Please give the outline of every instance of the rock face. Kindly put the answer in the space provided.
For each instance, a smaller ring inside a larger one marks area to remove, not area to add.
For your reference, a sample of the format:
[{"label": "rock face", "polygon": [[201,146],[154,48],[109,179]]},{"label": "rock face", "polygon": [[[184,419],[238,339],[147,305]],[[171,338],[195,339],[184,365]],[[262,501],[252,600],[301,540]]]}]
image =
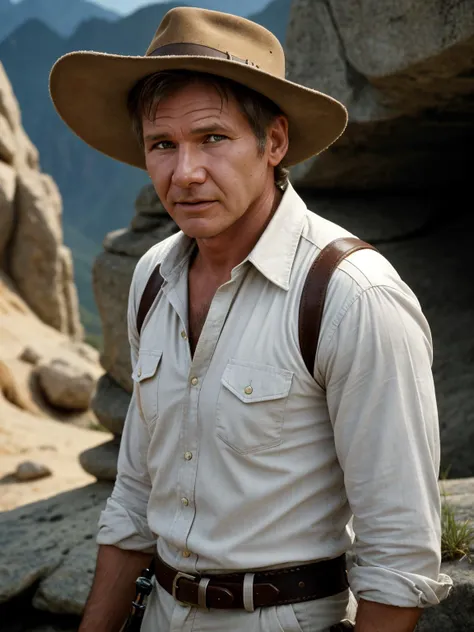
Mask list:
[{"label": "rock face", "polygon": [[22,128],[19,108],[3,68],[0,63],[0,268],[10,275],[22,297],[43,322],[76,339],[82,338],[83,332],[79,317],[77,294],[73,279],[71,252],[63,244],[61,217],[62,213],[61,197],[53,180],[38,169],[38,154]]},{"label": "rock face", "polygon": [[114,434],[116,439],[81,455],[81,464],[87,472],[95,476],[100,480],[114,480],[116,475],[116,463],[119,445],[118,439],[121,435],[132,389],[130,355],[127,330],[127,308],[129,289],[134,269],[139,258],[153,245],[174,233],[178,229],[161,204],[152,185],[146,185],[138,195],[135,206],[135,214],[128,229],[111,232],[104,239],[104,251],[96,260],[93,271],[94,292],[102,322],[104,335],[104,346],[101,361],[106,373],[99,381],[91,407],[101,423]]},{"label": "rock face", "polygon": [[454,0],[411,2],[407,0],[361,0],[355,3],[344,0],[293,0],[287,34],[287,74],[290,79],[328,93],[343,102],[348,108],[350,121],[346,132],[332,149],[294,169],[293,176],[301,185],[340,189],[405,188],[446,187],[451,189],[468,181],[469,148],[474,137],[472,56],[474,48],[474,13],[471,2]]},{"label": "rock face", "polygon": [[81,614],[92,583],[97,548],[95,538],[99,515],[111,490],[110,484],[98,483],[58,495],[50,499],[3,513],[0,517],[0,544],[4,552],[0,565],[0,603],[4,603],[39,583],[32,603],[39,609],[57,613]]}]

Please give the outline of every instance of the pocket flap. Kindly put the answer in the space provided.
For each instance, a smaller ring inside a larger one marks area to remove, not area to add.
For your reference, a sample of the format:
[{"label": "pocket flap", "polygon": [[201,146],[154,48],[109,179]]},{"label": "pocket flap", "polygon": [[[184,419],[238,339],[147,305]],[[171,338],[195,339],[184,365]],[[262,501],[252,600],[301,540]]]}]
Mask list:
[{"label": "pocket flap", "polygon": [[291,387],[293,373],[290,371],[266,365],[249,362],[243,362],[231,360],[227,365],[221,380],[222,384],[244,403],[253,403],[287,397]]},{"label": "pocket flap", "polygon": [[140,351],[138,360],[132,375],[132,379],[137,382],[141,382],[154,376],[156,372],[162,356],[162,351]]}]

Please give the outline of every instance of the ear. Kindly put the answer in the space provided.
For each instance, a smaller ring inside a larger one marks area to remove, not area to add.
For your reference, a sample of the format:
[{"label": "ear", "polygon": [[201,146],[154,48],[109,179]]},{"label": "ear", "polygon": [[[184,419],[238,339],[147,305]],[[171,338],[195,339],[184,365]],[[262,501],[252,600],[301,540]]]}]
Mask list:
[{"label": "ear", "polygon": [[268,129],[268,136],[267,145],[269,166],[270,165],[274,167],[281,163],[288,150],[289,143],[288,130],[288,119],[283,115],[279,115],[273,120]]}]

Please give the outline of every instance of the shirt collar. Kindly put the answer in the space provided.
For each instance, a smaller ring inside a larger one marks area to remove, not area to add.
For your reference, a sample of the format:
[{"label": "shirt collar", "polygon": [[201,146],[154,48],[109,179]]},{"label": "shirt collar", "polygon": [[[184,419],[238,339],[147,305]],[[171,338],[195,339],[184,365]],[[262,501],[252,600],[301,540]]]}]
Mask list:
[{"label": "shirt collar", "polygon": [[[277,209],[259,240],[247,257],[238,267],[240,267],[248,261],[262,274],[273,283],[285,290],[289,289],[291,271],[304,224],[306,209],[306,205],[289,183]],[[195,240],[186,236],[180,231],[175,237],[161,264],[161,274],[168,282],[175,273],[179,274],[191,255],[195,245]]]},{"label": "shirt collar", "polygon": [[262,274],[272,282],[285,290],[289,289],[291,272],[300,238],[303,230],[306,212],[306,205],[290,184],[288,184],[278,207],[271,220],[255,246],[247,258]]}]

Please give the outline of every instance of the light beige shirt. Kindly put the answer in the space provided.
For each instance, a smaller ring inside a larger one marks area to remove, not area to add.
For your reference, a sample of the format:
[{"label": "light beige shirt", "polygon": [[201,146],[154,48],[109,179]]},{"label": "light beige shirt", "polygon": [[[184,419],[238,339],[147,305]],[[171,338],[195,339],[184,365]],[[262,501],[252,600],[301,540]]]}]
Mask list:
[{"label": "light beige shirt", "polygon": [[[416,298],[382,254],[364,249],[350,256],[334,274],[328,290],[314,374],[308,374],[298,344],[298,314],[301,292],[309,268],[319,250],[332,240],[350,233],[309,211],[290,185],[276,213],[249,256],[233,269],[231,279],[216,291],[193,358],[188,341],[187,271],[194,241],[179,233],[153,247],[138,263],[131,287],[128,318],[133,370],[134,392],[124,428],[115,487],[100,520],[98,542],[135,550],[156,549],[167,563],[185,572],[242,570],[289,565],[338,556],[352,546],[353,534],[350,523],[352,514],[357,562],[348,575],[355,596],[401,606],[426,606],[446,597],[451,581],[440,574],[440,504],[438,487],[439,445],[437,412],[431,367],[432,351],[430,331]],[[165,281],[138,337],[135,320],[139,301],[149,275],[158,263]]]}]

